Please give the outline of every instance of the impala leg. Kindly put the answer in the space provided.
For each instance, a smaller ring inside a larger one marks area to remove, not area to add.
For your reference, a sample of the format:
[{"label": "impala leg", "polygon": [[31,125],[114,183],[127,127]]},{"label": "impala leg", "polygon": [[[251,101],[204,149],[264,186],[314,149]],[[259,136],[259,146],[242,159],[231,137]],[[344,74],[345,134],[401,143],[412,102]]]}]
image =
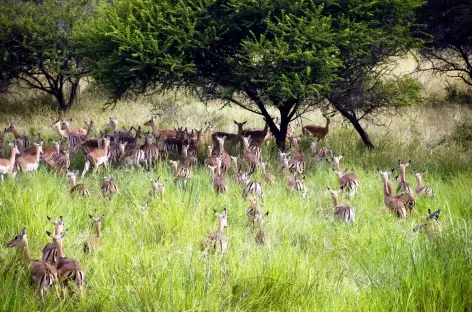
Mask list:
[{"label": "impala leg", "polygon": [[85,173],[89,170],[90,166],[90,161],[88,160],[86,160],[82,174],[82,178],[84,177]]}]

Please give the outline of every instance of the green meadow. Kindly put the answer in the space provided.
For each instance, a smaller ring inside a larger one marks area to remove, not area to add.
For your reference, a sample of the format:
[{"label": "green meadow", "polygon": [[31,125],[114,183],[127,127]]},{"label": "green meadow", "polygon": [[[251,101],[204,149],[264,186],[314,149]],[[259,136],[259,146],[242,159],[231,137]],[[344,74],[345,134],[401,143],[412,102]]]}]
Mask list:
[{"label": "green meadow", "polygon": [[[309,191],[307,200],[289,191],[277,162],[274,143],[263,147],[263,159],[269,162],[268,171],[278,178],[273,185],[263,184],[264,198],[257,204],[270,215],[265,219],[266,245],[255,244],[256,231],[247,225],[246,210],[250,204],[241,197],[242,187],[228,177],[229,191],[223,195],[216,195],[207,169],[201,162],[186,186],[173,183],[173,175],[168,162],[161,162],[155,170],[115,167],[110,170],[121,191],[109,200],[101,197],[103,167],[95,177],[90,172],[77,182],[88,184],[91,194],[90,198],[71,198],[66,174],[55,174],[43,164],[37,173],[9,177],[0,184],[0,239],[6,244],[26,226],[32,259],[41,259],[41,249],[51,240],[45,233],[54,229],[45,217],[63,217],[68,233],[64,239],[65,256],[77,259],[85,271],[85,287],[83,293],[63,293],[58,289],[50,289],[42,300],[36,293],[26,264],[19,249],[0,248],[0,310],[6,311],[468,311],[472,306],[472,250],[471,223],[472,212],[471,171],[472,157],[467,145],[454,139],[457,124],[471,117],[470,110],[445,102],[441,107],[427,104],[403,109],[395,117],[382,119],[379,126],[368,125],[367,129],[376,147],[374,151],[368,151],[350,126],[335,118],[324,144],[343,156],[341,167],[360,175],[360,188],[356,197],[339,199],[355,208],[356,220],[354,224],[337,223],[333,218],[333,203],[327,187],[338,188],[337,179],[329,162],[313,163],[308,161],[305,181]],[[142,98],[137,102],[122,102],[113,110],[102,110],[103,99],[85,92],[80,101],[64,118],[73,118],[72,127],[84,126],[84,121],[94,120],[96,134],[105,129],[109,116],[118,117],[121,126],[142,126],[157,109],[166,116],[159,120],[159,128],[187,127],[202,128],[206,120],[214,122],[217,130],[236,132],[233,120],[247,120],[250,127],[263,127],[263,119],[235,108],[220,108],[217,104],[205,105],[182,95]],[[418,197],[413,216],[401,221],[384,209],[382,182],[376,170],[398,169],[398,159],[413,161],[407,172],[407,180],[415,189],[416,183],[411,170],[426,170],[423,183],[434,188],[436,198]],[[60,138],[51,127],[51,118],[58,117],[43,97],[25,100],[21,95],[2,97],[0,127],[7,127],[11,121],[25,134],[41,133],[43,140]],[[224,230],[228,238],[228,253],[204,256],[200,247],[203,238],[218,227],[214,210],[219,211],[228,210],[228,227]],[[430,241],[424,232],[415,233],[411,230],[424,221],[428,210],[441,209],[436,239]],[[103,216],[101,245],[85,255],[82,244],[95,233],[88,215]],[[146,176],[167,180],[164,200],[148,197],[152,187]],[[303,123],[325,124],[319,111],[310,115]],[[72,158],[71,168],[82,170],[84,161],[82,154]],[[309,142],[304,138],[302,145],[309,161]],[[141,207],[149,200],[148,213],[142,213]],[[258,171],[254,179],[263,181]],[[11,134],[6,134],[6,141],[13,140]]]}]

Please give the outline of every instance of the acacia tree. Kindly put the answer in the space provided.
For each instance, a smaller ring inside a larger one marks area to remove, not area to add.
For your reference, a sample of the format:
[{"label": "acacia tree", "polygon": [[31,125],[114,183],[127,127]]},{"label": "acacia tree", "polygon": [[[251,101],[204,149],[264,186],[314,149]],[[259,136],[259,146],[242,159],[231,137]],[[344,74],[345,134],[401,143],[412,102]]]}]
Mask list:
[{"label": "acacia tree", "polygon": [[7,86],[15,84],[25,88],[36,89],[54,96],[57,101],[60,110],[65,110],[70,108],[76,100],[80,79],[88,72],[81,57],[73,46],[71,39],[72,28],[76,22],[87,14],[86,5],[89,1],[61,0],[44,0],[42,1],[6,1],[0,4],[0,85]]},{"label": "acacia tree", "polygon": [[420,51],[426,66],[418,69],[423,70],[429,70],[440,73],[444,73],[451,77],[458,78],[470,87],[472,87],[472,3],[468,0],[450,0],[446,1],[438,0],[428,0],[418,11],[418,21],[421,25],[422,37],[426,39],[427,45]]},{"label": "acacia tree", "polygon": [[[141,93],[149,89],[163,91],[177,87],[195,92],[204,100],[221,99],[249,110],[264,117],[276,139],[278,147],[283,149],[288,125],[301,108],[317,103],[322,94],[329,94],[334,82],[338,82],[349,62],[342,54],[343,48],[359,49],[358,53],[351,53],[352,58],[371,53],[369,46],[388,42],[392,29],[383,29],[383,25],[372,21],[397,13],[401,14],[412,13],[414,8],[413,1],[390,0],[388,6],[380,5],[378,1],[344,0],[264,0],[260,1],[244,0],[209,0],[196,2],[188,0],[169,1],[131,0],[117,0],[111,5],[103,5],[97,12],[95,18],[80,29],[77,38],[94,69],[93,75],[110,93],[115,100],[127,95]],[[362,19],[353,20],[344,10],[344,3],[354,3],[359,10],[367,10]],[[277,108],[280,115],[280,127],[276,126],[268,112],[270,106]],[[400,7],[405,9],[391,11],[392,7]],[[352,34],[351,31],[360,31],[362,35]],[[395,23],[401,23],[401,19],[397,18]]]}]

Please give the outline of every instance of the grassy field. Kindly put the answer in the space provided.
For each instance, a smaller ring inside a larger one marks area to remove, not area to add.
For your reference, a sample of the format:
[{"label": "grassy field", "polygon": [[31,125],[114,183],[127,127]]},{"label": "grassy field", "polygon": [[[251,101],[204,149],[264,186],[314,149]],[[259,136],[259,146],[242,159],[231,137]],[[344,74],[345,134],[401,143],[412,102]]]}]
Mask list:
[{"label": "grassy field", "polygon": [[[305,200],[289,192],[275,163],[274,146],[263,151],[264,159],[271,159],[270,171],[280,177],[274,186],[264,185],[265,196],[260,205],[269,215],[266,220],[267,244],[259,247],[254,240],[255,232],[247,226],[246,209],[250,204],[241,197],[242,187],[229,180],[229,193],[218,197],[213,191],[207,169],[199,167],[185,188],[168,182],[164,201],[147,197],[152,186],[145,176],[171,180],[173,175],[165,162],[154,172],[133,169],[113,168],[112,172],[122,193],[108,201],[100,196],[101,178],[89,174],[78,182],[90,185],[91,198],[71,200],[65,175],[55,175],[42,166],[36,174],[19,175],[0,184],[0,236],[3,242],[10,240],[26,225],[32,257],[40,259],[42,247],[50,241],[45,232],[53,228],[46,218],[63,216],[69,232],[64,241],[65,254],[80,261],[85,271],[86,287],[82,295],[69,295],[58,299],[54,291],[49,292],[42,301],[37,297],[19,250],[0,248],[0,311],[267,311],[464,311],[472,308],[472,240],[470,232],[472,212],[470,187],[472,158],[469,151],[449,138],[456,124],[470,117],[470,112],[453,104],[437,108],[420,106],[407,109],[392,120],[389,127],[369,126],[368,130],[377,148],[372,152],[365,150],[353,129],[336,120],[326,142],[337,154],[346,154],[340,165],[360,175],[361,183],[359,194],[351,199],[340,199],[354,207],[356,218],[354,225],[334,222],[332,200],[325,187],[337,188],[337,180],[329,163],[310,164],[306,174],[309,198]],[[160,123],[163,128],[180,125],[201,128],[205,120],[212,120],[219,129],[236,131],[230,120],[248,120],[252,126],[262,126],[260,119],[234,108],[207,107],[184,97],[146,98],[137,103],[122,103],[113,111],[101,111],[102,100],[85,94],[79,107],[72,110],[67,117],[73,118],[73,126],[82,126],[84,121],[94,119],[98,129],[104,129],[109,116],[117,116],[124,125],[143,125],[155,107],[162,108],[168,102],[178,103],[175,111],[163,111],[169,118]],[[416,186],[411,169],[427,170],[423,183],[434,187],[436,199],[419,198],[414,217],[401,221],[384,211],[382,184],[376,168],[387,169],[397,167],[398,158],[413,161],[406,180]],[[13,121],[25,133],[41,132],[44,138],[59,138],[50,127],[50,118],[55,116],[53,110],[21,101],[21,95],[2,99],[0,122],[2,127]],[[200,249],[201,240],[218,226],[213,209],[219,210],[228,209],[229,226],[225,230],[229,240],[228,254],[204,258]],[[423,233],[413,233],[412,229],[426,216],[428,207],[432,210],[442,209],[439,236],[431,243]],[[104,216],[101,246],[86,256],[83,252],[83,243],[94,232],[88,214]],[[149,213],[143,216],[138,208],[150,199]],[[319,112],[310,116],[311,122],[321,124],[323,120]],[[71,166],[82,170],[84,161],[78,156]],[[446,143],[430,149],[444,138]]]}]

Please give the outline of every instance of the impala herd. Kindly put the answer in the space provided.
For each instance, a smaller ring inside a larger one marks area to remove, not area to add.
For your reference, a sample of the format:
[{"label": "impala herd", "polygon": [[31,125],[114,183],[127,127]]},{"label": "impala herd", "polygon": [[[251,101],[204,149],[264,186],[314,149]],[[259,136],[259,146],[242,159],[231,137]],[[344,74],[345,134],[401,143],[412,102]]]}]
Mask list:
[{"label": "impala herd", "polygon": [[[255,242],[262,245],[267,241],[263,223],[269,212],[263,212],[257,203],[264,195],[263,189],[276,182],[278,177],[268,171],[267,162],[263,162],[262,145],[271,141],[272,137],[267,122],[264,128],[243,129],[246,123],[234,121],[238,128],[237,133],[215,132],[212,122],[205,122],[204,128],[188,131],[182,127],[171,130],[158,130],[154,116],[142,125],[151,128],[152,132],[143,132],[141,126],[118,130],[118,119],[110,117],[108,125],[110,131],[100,132],[99,138],[92,138],[94,127],[93,121],[85,122],[87,128],[71,128],[72,120],[53,119],[51,126],[60,134],[62,140],[50,142],[49,146],[44,145],[38,132],[34,137],[34,143],[30,144],[29,137],[20,134],[14,124],[0,132],[0,156],[4,157],[4,137],[11,132],[16,140],[8,143],[10,156],[0,159],[0,174],[3,181],[4,176],[36,171],[42,162],[56,173],[64,172],[69,181],[71,197],[90,197],[89,186],[76,183],[80,170],[70,170],[70,156],[80,152],[84,153],[85,161],[81,176],[85,175],[92,165],[95,175],[102,165],[108,172],[111,166],[141,166],[148,170],[155,169],[158,162],[167,162],[172,170],[175,184],[181,182],[183,186],[191,179],[196,166],[202,162],[209,170],[210,182],[216,194],[228,193],[230,179],[242,185],[242,197],[249,200],[250,205],[246,212],[249,225],[256,229]],[[54,233],[46,232],[53,241],[44,247],[41,260],[31,260],[25,227],[5,247],[18,247],[23,250],[24,256],[32,268],[32,277],[40,294],[58,282],[69,289],[71,281],[82,291],[85,275],[78,260],[65,257],[62,242],[67,233],[64,229],[64,218],[55,219],[47,218],[54,226]],[[331,162],[339,183],[339,189],[327,188],[333,199],[335,219],[348,223],[356,222],[354,208],[339,201],[339,194],[344,193],[346,197],[354,196],[359,192],[360,178],[355,172],[342,171],[340,163],[344,155],[337,155],[328,148],[317,144],[328,135],[330,120],[326,115],[326,126],[304,125],[301,135],[310,137],[309,157],[312,163],[323,161]],[[406,180],[406,171],[411,161],[403,163],[399,159],[398,163],[400,176],[396,194],[393,193],[393,184],[389,177],[395,170],[382,171],[377,167],[382,182],[385,207],[399,218],[403,219],[412,215],[416,203],[415,196],[435,197],[433,189],[422,184],[423,172],[413,170],[417,183],[415,191]],[[288,130],[287,139],[291,147],[286,151],[278,150],[278,165],[288,190],[298,193],[301,198],[308,198],[308,190],[304,182],[307,160],[307,156],[301,145],[302,137],[295,134],[298,127],[291,125]],[[215,212],[218,222],[218,229],[204,238],[202,247],[205,252],[216,250],[224,253],[228,246],[228,239],[224,232],[229,214],[225,208],[223,212]],[[102,217],[89,216],[96,230],[96,234],[84,243],[84,253],[100,245]],[[103,176],[102,197],[109,198],[120,193],[118,186],[112,175]],[[414,231],[426,229],[429,237],[435,233],[440,210],[429,213],[423,224],[416,227]],[[148,176],[151,185],[150,196],[164,200],[166,182]],[[240,158],[227,151],[240,149]],[[140,209],[143,216],[147,214],[148,203]],[[259,181],[255,175],[257,167],[261,172]]]}]

